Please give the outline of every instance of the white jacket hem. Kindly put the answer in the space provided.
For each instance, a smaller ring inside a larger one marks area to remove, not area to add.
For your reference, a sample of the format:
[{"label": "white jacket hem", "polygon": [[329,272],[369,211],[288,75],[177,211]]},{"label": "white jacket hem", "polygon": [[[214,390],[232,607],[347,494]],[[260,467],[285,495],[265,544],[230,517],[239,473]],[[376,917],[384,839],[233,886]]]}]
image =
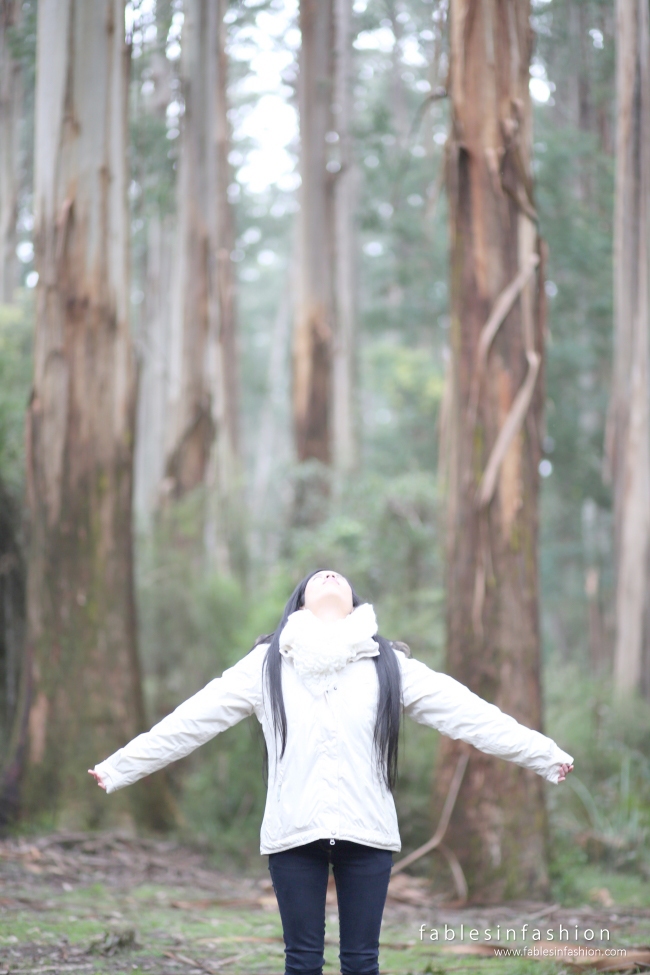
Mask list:
[{"label": "white jacket hem", "polygon": [[276,842],[261,841],[259,853],[263,855],[273,853],[280,852],[310,843],[320,839],[328,840],[333,839],[337,842],[342,840],[355,842],[366,846],[398,852],[401,850],[401,843],[370,831],[354,832],[347,830],[340,831],[335,835],[329,834],[322,828],[315,828],[305,831],[299,831],[284,837]]}]

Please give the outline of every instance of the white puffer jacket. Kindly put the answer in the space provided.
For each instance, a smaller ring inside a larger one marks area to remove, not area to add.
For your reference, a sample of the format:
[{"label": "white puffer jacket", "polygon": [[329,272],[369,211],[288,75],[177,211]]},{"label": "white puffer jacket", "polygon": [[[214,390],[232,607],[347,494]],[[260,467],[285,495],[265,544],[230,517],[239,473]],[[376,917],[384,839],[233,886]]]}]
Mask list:
[{"label": "white puffer jacket", "polygon": [[[126,786],[180,758],[253,713],[263,726],[269,757],[268,793],[262,826],[260,852],[265,855],[323,838],[342,839],[399,852],[401,846],[394,801],[376,770],[373,741],[379,682],[372,657],[380,651],[371,636],[378,631],[372,606],[365,603],[337,624],[323,624],[307,610],[292,614],[281,637],[282,683],[288,730],[286,750],[280,761],[270,718],[270,707],[262,680],[262,667],[268,644],[259,645],[151,729],[137,737],[94,769],[102,775],[108,793]],[[394,650],[401,670],[404,711],[409,717],[454,739],[462,739],[486,753],[515,762],[557,783],[561,764],[574,761],[549,738],[522,725],[450,677]],[[330,644],[317,637],[329,635]]]}]

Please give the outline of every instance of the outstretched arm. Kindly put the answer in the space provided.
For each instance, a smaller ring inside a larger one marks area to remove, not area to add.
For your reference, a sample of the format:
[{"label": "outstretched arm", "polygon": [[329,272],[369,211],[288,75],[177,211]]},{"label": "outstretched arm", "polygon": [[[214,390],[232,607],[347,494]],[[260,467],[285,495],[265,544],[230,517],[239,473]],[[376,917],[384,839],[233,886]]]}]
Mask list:
[{"label": "outstretched arm", "polygon": [[261,698],[261,668],[266,647],[259,646],[182,704],[149,731],[138,736],[89,772],[106,792],[110,793],[133,783],[145,776],[185,756],[218,734],[254,712]]},{"label": "outstretched arm", "polygon": [[405,712],[417,722],[432,727],[451,738],[466,741],[485,753],[500,757],[531,769],[555,784],[563,781],[573,768],[573,757],[563,750],[550,738],[521,724],[494,705],[487,702],[450,676],[432,670],[420,661],[397,654],[402,669],[403,696]]}]

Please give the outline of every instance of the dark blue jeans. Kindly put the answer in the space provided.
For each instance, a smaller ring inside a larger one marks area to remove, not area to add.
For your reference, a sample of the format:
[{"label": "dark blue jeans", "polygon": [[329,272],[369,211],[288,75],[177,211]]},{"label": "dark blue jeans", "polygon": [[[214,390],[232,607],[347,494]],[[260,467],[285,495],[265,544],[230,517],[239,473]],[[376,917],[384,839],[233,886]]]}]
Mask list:
[{"label": "dark blue jeans", "polygon": [[285,945],[286,964],[285,975],[321,975],[324,962],[325,904],[330,862],[332,863],[338,901],[340,940],[340,965],[342,975],[378,975],[379,934],[392,865],[392,852],[344,840],[319,839],[311,843],[269,855],[269,869],[281,916]]}]

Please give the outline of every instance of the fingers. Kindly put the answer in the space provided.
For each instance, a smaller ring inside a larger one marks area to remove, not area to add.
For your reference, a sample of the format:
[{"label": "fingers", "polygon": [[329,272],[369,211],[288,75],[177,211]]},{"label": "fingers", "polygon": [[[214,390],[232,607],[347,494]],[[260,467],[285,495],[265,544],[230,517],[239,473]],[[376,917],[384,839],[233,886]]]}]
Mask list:
[{"label": "fingers", "polygon": [[96,781],[99,786],[106,792],[106,785],[103,780],[100,773],[90,769],[89,768],[88,772]]}]

